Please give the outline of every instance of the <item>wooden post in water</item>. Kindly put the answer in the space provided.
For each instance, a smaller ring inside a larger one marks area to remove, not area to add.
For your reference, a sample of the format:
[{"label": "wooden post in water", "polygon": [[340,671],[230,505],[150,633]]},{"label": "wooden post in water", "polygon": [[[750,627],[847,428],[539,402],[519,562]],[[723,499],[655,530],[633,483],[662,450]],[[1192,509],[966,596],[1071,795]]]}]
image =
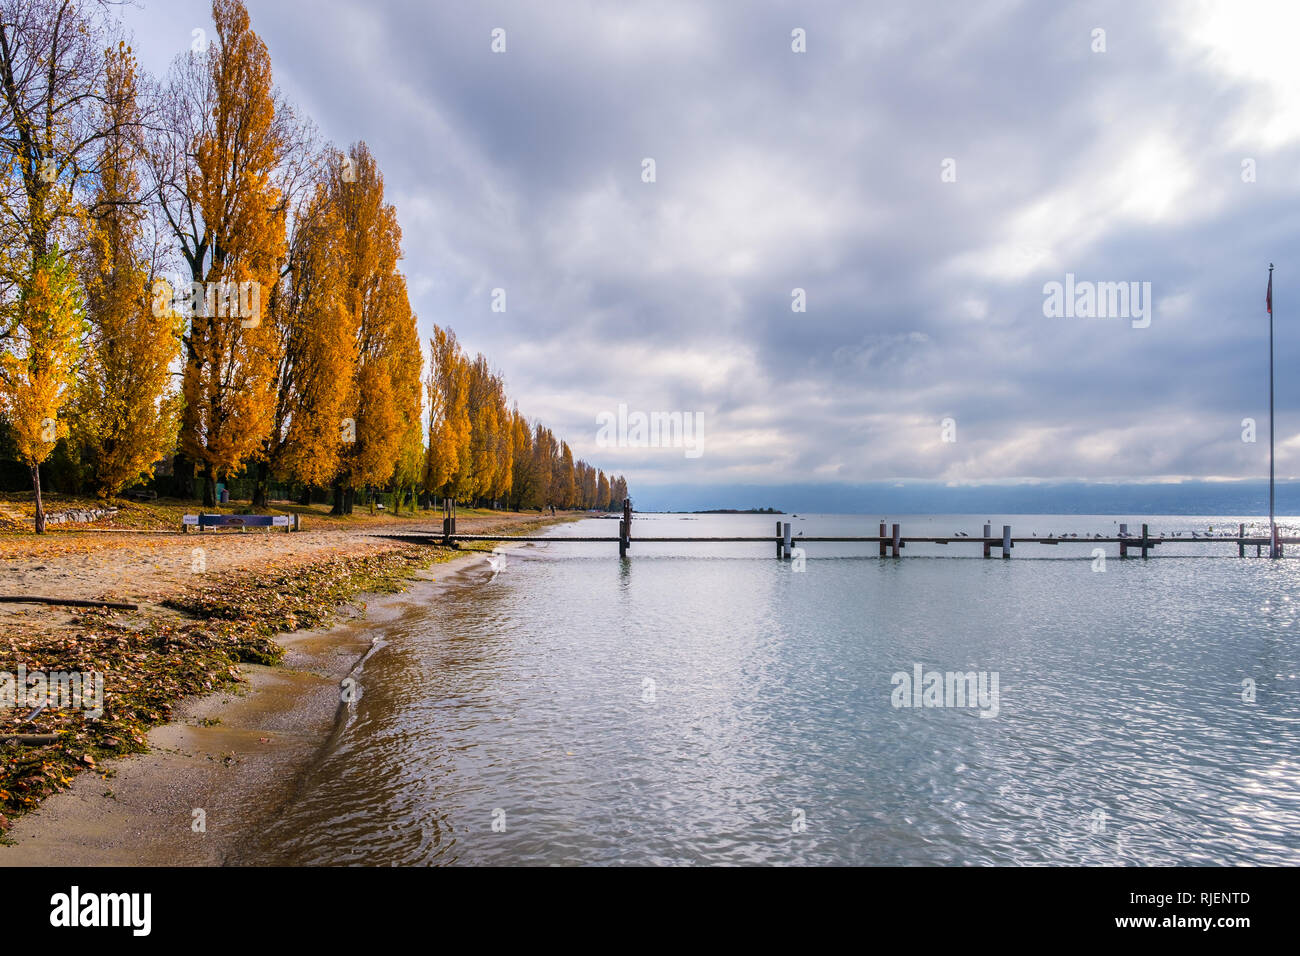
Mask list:
[{"label": "wooden post in water", "polygon": [[779,561],[782,557],[783,550],[782,531],[782,522],[777,519],[776,526],[776,557]]},{"label": "wooden post in water", "polygon": [[1141,556],[1144,560],[1149,556],[1150,542],[1148,528],[1148,524],[1144,523],[1142,525]]},{"label": "wooden post in water", "polygon": [[881,521],[879,527],[879,557],[884,558],[887,556],[887,547],[886,538],[887,530],[885,521]]},{"label": "wooden post in water", "polygon": [[1244,535],[1244,523],[1239,523],[1238,544],[1238,554],[1239,558],[1244,558],[1245,554]]},{"label": "wooden post in water", "polygon": [[900,547],[900,526],[897,522],[892,525],[892,557],[897,559],[900,555],[899,553]]},{"label": "wooden post in water", "polygon": [[1003,525],[1002,556],[1003,559],[1009,559],[1011,546],[1011,526]]},{"label": "wooden post in water", "polygon": [[623,500],[623,516],[620,522],[620,539],[619,543],[620,557],[625,557],[627,552],[630,547],[630,529],[632,517],[630,501],[630,497]]},{"label": "wooden post in water", "polygon": [[983,528],[983,536],[984,540],[983,545],[983,557],[987,559],[991,557],[991,546],[988,539],[991,537],[991,524],[986,523]]},{"label": "wooden post in water", "polygon": [[792,543],[791,536],[791,524],[787,521],[783,526],[783,557],[788,561],[791,557],[791,547]]}]

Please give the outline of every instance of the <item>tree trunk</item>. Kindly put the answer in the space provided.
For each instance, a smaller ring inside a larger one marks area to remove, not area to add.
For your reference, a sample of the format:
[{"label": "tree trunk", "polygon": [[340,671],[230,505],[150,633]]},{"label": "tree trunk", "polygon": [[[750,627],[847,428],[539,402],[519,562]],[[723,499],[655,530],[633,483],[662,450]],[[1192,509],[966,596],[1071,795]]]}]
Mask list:
[{"label": "tree trunk", "polygon": [[268,505],[269,479],[269,462],[259,461],[256,465],[256,472],[251,505],[255,508],[267,509]]},{"label": "tree trunk", "polygon": [[203,503],[204,507],[213,507],[217,505],[215,489],[215,476],[211,467],[205,468],[203,479]]},{"label": "tree trunk", "polygon": [[175,486],[175,492],[178,497],[184,499],[192,499],[196,497],[194,477],[195,471],[193,460],[178,451],[173,460],[173,471]]},{"label": "tree trunk", "polygon": [[344,490],[344,514],[349,515],[353,514],[354,503],[355,499],[355,488],[349,487]]},{"label": "tree trunk", "polygon": [[40,535],[46,532],[46,521],[42,498],[39,464],[33,464],[31,469],[35,499],[35,532]]},{"label": "tree trunk", "polygon": [[340,483],[336,482],[333,487],[334,495],[334,502],[330,514],[340,516],[346,513],[344,497],[344,491]]},{"label": "tree trunk", "polygon": [[312,486],[309,484],[305,484],[298,503],[304,506],[310,506],[312,494]]}]

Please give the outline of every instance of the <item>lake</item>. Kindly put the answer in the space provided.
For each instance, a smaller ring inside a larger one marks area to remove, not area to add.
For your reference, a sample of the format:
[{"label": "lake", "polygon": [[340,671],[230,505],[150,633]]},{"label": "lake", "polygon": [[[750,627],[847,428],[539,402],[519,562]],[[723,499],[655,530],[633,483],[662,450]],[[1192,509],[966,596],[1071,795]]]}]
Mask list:
[{"label": "lake", "polygon": [[[292,801],[238,862],[269,864],[660,864],[1113,865],[1300,864],[1300,561],[1237,558],[1235,545],[1165,544],[1151,560],[1120,560],[1113,544],[1101,571],[1089,545],[1017,545],[1010,560],[981,560],[979,545],[909,546],[900,560],[880,560],[871,545],[809,543],[801,573],[766,544],[636,544],[635,536],[772,535],[777,518],[764,515],[637,515],[630,557],[620,562],[614,543],[545,543],[511,550],[503,566],[383,624],[358,678],[361,692]],[[1264,531],[1258,520],[1233,517],[980,515],[892,516],[908,535],[980,534],[984,520],[1022,534],[1115,534],[1121,522],[1165,532]],[[879,516],[784,517],[806,535],[875,535]],[[553,536],[615,535],[616,521],[591,519],[553,529]]]}]

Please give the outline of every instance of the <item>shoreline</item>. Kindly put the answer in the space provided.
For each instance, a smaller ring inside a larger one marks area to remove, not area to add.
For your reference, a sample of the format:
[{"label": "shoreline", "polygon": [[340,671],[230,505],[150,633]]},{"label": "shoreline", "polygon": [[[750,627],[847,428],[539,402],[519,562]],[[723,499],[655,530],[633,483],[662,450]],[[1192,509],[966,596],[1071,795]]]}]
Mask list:
[{"label": "shoreline", "polygon": [[[381,528],[361,526],[285,536],[221,535],[206,539],[207,573],[197,577],[175,567],[198,542],[177,540],[166,558],[136,536],[86,551],[75,534],[33,542],[39,555],[12,548],[0,558],[7,577],[26,591],[115,592],[117,582],[141,599],[138,611],[81,610],[18,603],[0,606],[0,668],[107,674],[102,719],[92,720],[76,709],[48,709],[24,727],[25,708],[0,710],[0,734],[30,730],[51,736],[47,744],[0,738],[0,865],[214,865],[226,860],[286,798],[336,728],[342,705],[340,684],[371,649],[376,627],[453,586],[474,584],[477,566],[490,575],[482,546],[457,549],[401,544],[373,536]],[[510,513],[471,516],[465,523],[485,533],[525,534],[585,517],[571,512],[554,516]]]},{"label": "shoreline", "polygon": [[246,850],[262,824],[295,795],[307,771],[346,715],[340,700],[340,683],[361,665],[374,646],[369,633],[415,606],[453,588],[474,586],[492,575],[481,552],[470,552],[416,573],[401,592],[358,594],[353,603],[364,603],[365,611],[348,615],[346,606],[330,628],[279,633],[272,639],[286,650],[283,662],[274,665],[244,664],[239,667],[246,683],[178,701],[171,721],[154,727],[146,734],[149,750],[114,760],[107,780],[98,773],[80,773],[69,787],[44,799],[39,807],[15,819],[0,850],[0,866],[157,866],[224,865]]}]

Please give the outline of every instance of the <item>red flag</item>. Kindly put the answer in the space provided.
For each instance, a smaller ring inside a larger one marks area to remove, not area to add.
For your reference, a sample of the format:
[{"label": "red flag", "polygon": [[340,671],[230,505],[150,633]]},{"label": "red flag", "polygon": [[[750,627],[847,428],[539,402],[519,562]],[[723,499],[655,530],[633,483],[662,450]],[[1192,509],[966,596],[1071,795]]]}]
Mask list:
[{"label": "red flag", "polygon": [[1270,270],[1268,285],[1266,296],[1266,307],[1269,314],[1272,314],[1271,294],[1272,282],[1272,275]]}]

